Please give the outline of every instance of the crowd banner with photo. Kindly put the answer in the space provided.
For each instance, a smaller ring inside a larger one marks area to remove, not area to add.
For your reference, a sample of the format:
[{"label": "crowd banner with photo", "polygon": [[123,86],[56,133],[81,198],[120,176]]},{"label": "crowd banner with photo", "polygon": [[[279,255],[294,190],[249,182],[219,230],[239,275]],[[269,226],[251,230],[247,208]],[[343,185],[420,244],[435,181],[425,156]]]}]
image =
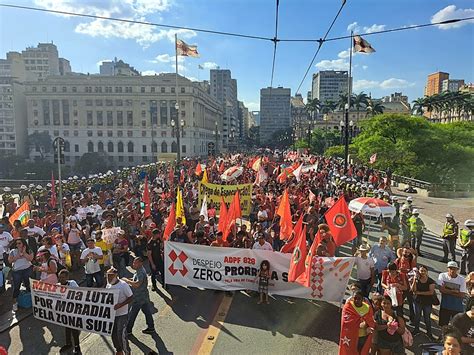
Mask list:
[{"label": "crowd banner with photo", "polygon": [[33,313],[34,317],[40,320],[66,327],[107,336],[111,335],[115,317],[115,312],[114,307],[118,300],[118,294],[119,290],[115,289],[89,288],[71,287],[55,284],[49,284],[41,281],[30,279]]},{"label": "crowd banner with photo", "polygon": [[118,237],[118,235],[121,230],[121,228],[119,227],[112,227],[110,228],[106,228],[101,230],[102,232],[102,238],[105,242],[109,244],[113,244]]},{"label": "crowd banner with photo", "polygon": [[297,283],[288,282],[288,273],[292,254],[259,250],[204,246],[165,241],[165,279],[168,284],[218,290],[258,290],[258,279],[257,274],[262,260],[269,260],[271,276],[268,289],[269,294],[273,294],[301,298],[338,302],[343,298],[354,262],[354,258],[350,257],[339,258],[319,257],[313,257],[311,268],[310,287],[305,287]]},{"label": "crowd banner with photo", "polygon": [[215,184],[209,183],[204,183],[200,182],[199,185],[199,205],[201,205],[205,194],[208,202],[213,202],[217,211],[220,209],[221,196],[223,196],[226,203],[230,204],[236,191],[239,190],[240,199],[241,205],[241,209],[244,216],[248,216],[250,214],[251,210],[252,184],[224,185]]}]

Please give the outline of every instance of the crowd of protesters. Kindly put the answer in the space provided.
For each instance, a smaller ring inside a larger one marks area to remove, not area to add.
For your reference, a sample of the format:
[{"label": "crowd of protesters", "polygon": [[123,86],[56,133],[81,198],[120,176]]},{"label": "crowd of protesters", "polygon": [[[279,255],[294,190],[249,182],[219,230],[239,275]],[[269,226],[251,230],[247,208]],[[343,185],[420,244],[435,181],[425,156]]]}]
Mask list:
[{"label": "crowd of protesters", "polygon": [[[151,275],[151,289],[156,292],[159,282],[165,287],[163,251],[163,235],[178,186],[182,190],[186,223],[179,217],[168,240],[217,247],[249,248],[279,251],[286,244],[280,237],[279,217],[276,210],[284,190],[288,191],[293,223],[302,215],[306,227],[308,248],[319,231],[321,240],[316,253],[320,256],[337,256],[341,253],[324,218],[325,212],[339,199],[351,200],[358,197],[375,197],[390,203],[397,209],[394,218],[382,218],[372,221],[388,234],[377,243],[370,246],[364,235],[365,219],[360,213],[353,213],[352,218],[358,234],[349,248],[356,257],[356,281],[353,285],[354,295],[348,302],[360,315],[373,314],[372,320],[360,325],[358,352],[365,347],[369,331],[374,333],[370,346],[372,353],[387,354],[404,352],[405,321],[410,320],[415,334],[419,332],[422,314],[428,337],[433,338],[431,323],[432,308],[437,302],[435,288],[436,283],[441,293],[439,326],[451,323],[463,333],[462,346],[471,350],[473,328],[465,324],[473,321],[469,300],[467,309],[464,300],[474,294],[474,243],[474,220],[466,221],[464,229],[460,233],[452,215],[448,215],[443,233],[443,242],[448,272],[440,274],[437,281],[430,278],[426,267],[417,262],[422,253],[424,224],[410,196],[402,203],[390,191],[390,172],[382,173],[361,165],[350,165],[346,172],[340,160],[314,156],[263,152],[260,156],[230,155],[208,160],[205,169],[209,182],[220,184],[254,183],[248,224],[235,225],[225,236],[218,228],[219,207],[209,202],[207,222],[200,213],[201,207],[198,202],[199,182],[204,175],[196,172],[197,160],[184,159],[178,168],[165,162],[80,178],[74,176],[63,182],[62,215],[51,186],[22,186],[18,199],[14,199],[5,188],[3,198],[4,206],[0,229],[0,264],[9,268],[13,292],[13,311],[17,310],[17,300],[22,284],[28,292],[30,276],[48,283],[70,283],[68,269],[73,276],[85,274],[84,286],[118,288],[120,293],[112,339],[118,354],[129,352],[127,336],[132,333],[134,322],[141,309],[148,323],[144,333],[155,332],[151,309],[145,264]],[[268,301],[268,273],[271,266],[267,262],[258,273],[260,303]],[[23,201],[28,201],[32,213],[25,227],[18,221],[9,222],[9,218]],[[142,198],[145,176],[151,189],[150,215],[145,218]],[[221,181],[221,173],[233,166],[244,167],[243,174],[228,182]],[[77,331],[66,329],[66,347],[73,347],[80,354]],[[455,254],[456,240],[464,250],[460,272],[469,273],[468,282],[460,276]],[[296,162],[302,162],[309,167],[297,177],[284,172]],[[258,158],[262,169],[252,168]],[[112,229],[114,233],[113,243],[108,237]],[[129,265],[135,271],[132,278],[129,274]],[[256,175],[264,170],[264,178]],[[406,302],[409,312],[403,310]],[[450,252],[453,260],[447,261]]]}]

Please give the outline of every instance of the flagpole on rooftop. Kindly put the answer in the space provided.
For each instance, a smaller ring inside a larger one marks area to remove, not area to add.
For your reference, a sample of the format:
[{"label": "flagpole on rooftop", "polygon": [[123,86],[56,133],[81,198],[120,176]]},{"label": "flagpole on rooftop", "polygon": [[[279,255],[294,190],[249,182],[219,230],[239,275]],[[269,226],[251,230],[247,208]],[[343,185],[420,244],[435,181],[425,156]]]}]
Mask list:
[{"label": "flagpole on rooftop", "polygon": [[351,81],[352,69],[353,35],[353,31],[351,31],[350,42],[350,50],[348,78],[347,101],[345,113],[344,136],[344,173],[346,174],[348,170],[348,166],[349,144],[349,112],[351,104]]}]

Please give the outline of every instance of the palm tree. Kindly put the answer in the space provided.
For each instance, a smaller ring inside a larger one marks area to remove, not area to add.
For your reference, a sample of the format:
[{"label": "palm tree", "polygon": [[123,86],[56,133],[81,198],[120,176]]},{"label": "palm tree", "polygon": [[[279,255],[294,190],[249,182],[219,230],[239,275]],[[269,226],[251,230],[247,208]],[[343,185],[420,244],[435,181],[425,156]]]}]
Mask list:
[{"label": "palm tree", "polygon": [[362,107],[362,106],[367,107],[368,99],[369,99],[368,95],[363,92],[360,92],[360,93],[353,96],[354,104],[355,107],[357,111],[357,123],[358,125],[359,117],[359,112]]},{"label": "palm tree", "polygon": [[[348,103],[347,94],[339,94],[339,99],[337,103],[337,108],[342,111],[345,109],[345,105]],[[350,107],[353,107],[354,105],[354,97],[355,96],[351,95],[350,103]]]},{"label": "palm tree", "polygon": [[318,112],[320,110],[321,106],[320,100],[317,98],[313,98],[312,100],[308,100],[307,104],[305,106],[305,110],[310,114],[311,120],[314,120],[314,112]]},{"label": "palm tree", "polygon": [[412,101],[413,105],[412,110],[412,112],[419,116],[423,115],[423,108],[425,104],[425,98],[419,98],[417,99]]},{"label": "palm tree", "polygon": [[337,108],[338,104],[332,101],[328,100],[321,106],[321,111],[323,114],[327,114],[333,112]]},{"label": "palm tree", "polygon": [[382,114],[384,110],[384,106],[379,102],[376,102],[370,98],[369,97],[366,109],[366,117],[371,117],[378,114]]}]

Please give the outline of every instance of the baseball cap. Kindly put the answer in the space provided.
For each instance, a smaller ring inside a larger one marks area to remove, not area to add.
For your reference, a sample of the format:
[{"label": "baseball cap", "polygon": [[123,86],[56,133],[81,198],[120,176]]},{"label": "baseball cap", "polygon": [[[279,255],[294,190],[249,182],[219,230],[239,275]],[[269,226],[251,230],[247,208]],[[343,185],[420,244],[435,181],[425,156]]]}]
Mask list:
[{"label": "baseball cap", "polygon": [[447,264],[447,268],[459,268],[459,267],[456,261],[449,261]]}]

